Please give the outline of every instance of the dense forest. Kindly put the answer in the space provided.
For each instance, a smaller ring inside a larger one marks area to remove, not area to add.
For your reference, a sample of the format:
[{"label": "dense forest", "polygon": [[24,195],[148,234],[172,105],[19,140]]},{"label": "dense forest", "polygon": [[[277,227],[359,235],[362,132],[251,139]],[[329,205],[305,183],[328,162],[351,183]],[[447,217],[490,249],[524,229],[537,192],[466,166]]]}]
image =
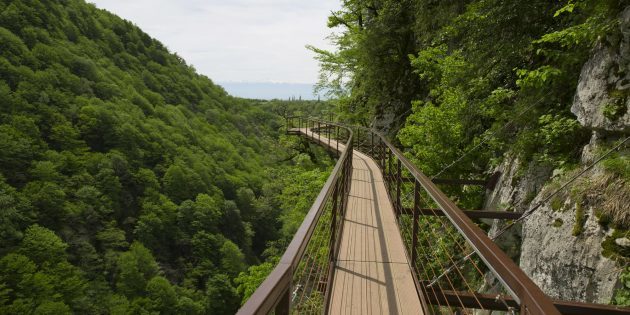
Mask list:
[{"label": "dense forest", "polygon": [[319,102],[255,101],[234,98],[131,23],[79,0],[4,0],[0,2],[0,314],[231,314],[237,310],[244,296],[261,282],[255,273],[273,263],[301,221],[330,166],[330,158],[305,143],[282,135],[283,116],[324,112],[328,105]]},{"label": "dense forest", "polygon": [[[497,206],[506,211],[526,210],[547,191],[555,189],[599,155],[622,141],[629,131],[630,85],[628,39],[630,35],[630,8],[625,0],[575,0],[557,1],[535,0],[444,0],[343,0],[341,9],[330,14],[327,25],[334,31],[330,37],[336,48],[332,52],[311,46],[321,65],[319,88],[335,97],[340,119],[384,130],[406,155],[430,177],[457,178],[486,178],[496,170],[507,171],[509,180],[501,189],[512,198]],[[630,166],[628,147],[597,163],[596,171],[585,175],[552,201],[548,215],[552,217],[564,212],[566,224],[559,218],[545,232],[567,241],[563,246],[588,246],[584,260],[615,261],[617,269],[599,272],[613,274],[625,269],[615,286],[621,288],[615,297],[601,297],[618,304],[630,305],[630,282],[629,253],[620,240],[630,236],[628,221]],[[537,284],[551,286],[557,293],[557,277],[569,277],[565,271],[574,268],[573,276],[584,276],[583,281],[597,283],[598,279],[588,278],[590,265],[562,265],[576,256],[567,249],[557,247],[553,257],[533,258],[532,266],[545,264],[546,271]],[[444,187],[463,209],[483,209],[485,190],[468,187]],[[503,246],[519,261],[521,234],[515,232],[515,240]],[[592,222],[590,233],[585,235],[587,221]],[[587,292],[590,300],[597,298],[597,292]],[[556,261],[564,250],[566,261]],[[567,231],[562,227],[571,221]],[[491,227],[479,222],[486,230]]]},{"label": "dense forest", "polygon": [[[370,125],[377,119],[406,148],[427,174],[436,174],[446,165],[483,141],[487,150],[478,150],[446,173],[454,175],[484,172],[489,162],[495,162],[508,147],[528,161],[533,159],[558,165],[576,157],[575,147],[587,143],[589,138],[570,111],[579,74],[593,47],[599,43],[618,43],[620,39],[617,17],[624,7],[624,0],[526,1],[473,0],[469,1],[436,1],[426,0],[382,1],[344,0],[342,9],[329,17],[328,25],[337,31],[330,37],[338,50],[334,52],[309,47],[317,53],[322,66],[320,86],[339,98],[338,105],[344,120]],[[612,92],[619,101],[610,104],[609,114],[612,118],[624,116],[623,102],[629,93],[625,89]]]}]

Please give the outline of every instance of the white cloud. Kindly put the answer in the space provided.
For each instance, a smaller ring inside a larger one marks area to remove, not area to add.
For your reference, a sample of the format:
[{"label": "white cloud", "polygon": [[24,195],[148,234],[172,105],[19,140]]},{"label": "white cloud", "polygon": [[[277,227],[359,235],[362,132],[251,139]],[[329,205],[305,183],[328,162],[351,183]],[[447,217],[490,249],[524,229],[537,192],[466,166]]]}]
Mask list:
[{"label": "white cloud", "polygon": [[312,83],[317,80],[318,66],[311,52],[305,49],[305,45],[309,44],[325,48],[330,48],[325,38],[331,31],[326,27],[327,17],[331,10],[336,10],[339,6],[339,0],[179,0],[89,0],[101,8],[106,9],[135,23],[151,36],[156,38],[191,64],[201,73],[206,75],[216,82],[226,82],[230,81]]}]

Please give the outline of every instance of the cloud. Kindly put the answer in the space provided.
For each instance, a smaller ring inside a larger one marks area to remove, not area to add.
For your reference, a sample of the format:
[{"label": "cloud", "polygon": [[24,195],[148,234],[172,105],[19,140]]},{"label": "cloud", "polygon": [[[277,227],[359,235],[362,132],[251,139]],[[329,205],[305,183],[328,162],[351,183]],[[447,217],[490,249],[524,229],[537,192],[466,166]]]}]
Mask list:
[{"label": "cloud", "polygon": [[326,26],[327,17],[330,11],[339,8],[338,0],[200,0],[180,0],[176,1],[156,0],[90,0],[95,4],[133,22],[182,57],[200,72],[218,82],[230,81],[312,83],[317,80],[318,66],[311,52],[304,48],[308,44],[330,49],[325,37],[331,32]]}]

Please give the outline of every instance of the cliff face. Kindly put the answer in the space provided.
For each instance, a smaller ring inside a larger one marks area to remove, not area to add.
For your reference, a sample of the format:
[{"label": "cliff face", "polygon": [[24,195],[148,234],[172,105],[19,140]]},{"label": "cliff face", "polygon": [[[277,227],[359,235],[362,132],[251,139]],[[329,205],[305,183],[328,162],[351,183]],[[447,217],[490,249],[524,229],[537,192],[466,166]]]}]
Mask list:
[{"label": "cliff face", "polygon": [[622,12],[620,19],[620,29],[621,37],[618,44],[610,47],[601,44],[595,49],[591,58],[583,67],[571,111],[576,115],[581,124],[597,132],[624,131],[630,131],[630,113],[628,109],[630,102],[628,95],[630,88],[630,6]]},{"label": "cliff face", "polygon": [[[616,262],[602,254],[605,250],[602,244],[610,240],[619,248],[629,248],[630,240],[618,236],[602,217],[602,212],[611,207],[618,212],[628,213],[627,185],[623,179],[611,177],[602,167],[598,166],[548,202],[543,205],[519,226],[515,227],[497,241],[520,265],[545,292],[555,298],[588,302],[609,303],[618,284],[620,268]],[[602,152],[601,148],[624,136],[630,129],[630,17],[630,6],[620,16],[621,37],[612,45],[600,44],[593,52],[591,57],[583,67],[571,110],[583,126],[592,130],[591,142],[582,149],[582,165],[588,165]],[[536,165],[519,166],[519,161],[508,157],[496,170],[503,174],[496,188],[488,196],[485,209],[499,209],[522,212],[538,203],[582,168],[566,173]],[[489,234],[493,236],[503,223],[495,220]],[[621,207],[611,206],[615,201]]]}]

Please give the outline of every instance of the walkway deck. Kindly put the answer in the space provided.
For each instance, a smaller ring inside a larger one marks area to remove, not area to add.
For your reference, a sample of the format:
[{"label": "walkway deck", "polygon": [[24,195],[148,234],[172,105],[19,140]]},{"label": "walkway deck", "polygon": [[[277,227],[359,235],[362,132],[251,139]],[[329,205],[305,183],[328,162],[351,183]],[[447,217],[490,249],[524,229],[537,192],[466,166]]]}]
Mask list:
[{"label": "walkway deck", "polygon": [[[397,224],[391,202],[384,184],[382,174],[376,163],[369,157],[355,150],[353,154],[353,170],[350,193],[338,259],[335,265],[335,272],[329,314],[422,314],[422,310]],[[299,131],[315,139],[319,138],[321,143],[328,144],[328,139],[306,130]],[[336,147],[336,141],[330,140],[330,147]]]}]

